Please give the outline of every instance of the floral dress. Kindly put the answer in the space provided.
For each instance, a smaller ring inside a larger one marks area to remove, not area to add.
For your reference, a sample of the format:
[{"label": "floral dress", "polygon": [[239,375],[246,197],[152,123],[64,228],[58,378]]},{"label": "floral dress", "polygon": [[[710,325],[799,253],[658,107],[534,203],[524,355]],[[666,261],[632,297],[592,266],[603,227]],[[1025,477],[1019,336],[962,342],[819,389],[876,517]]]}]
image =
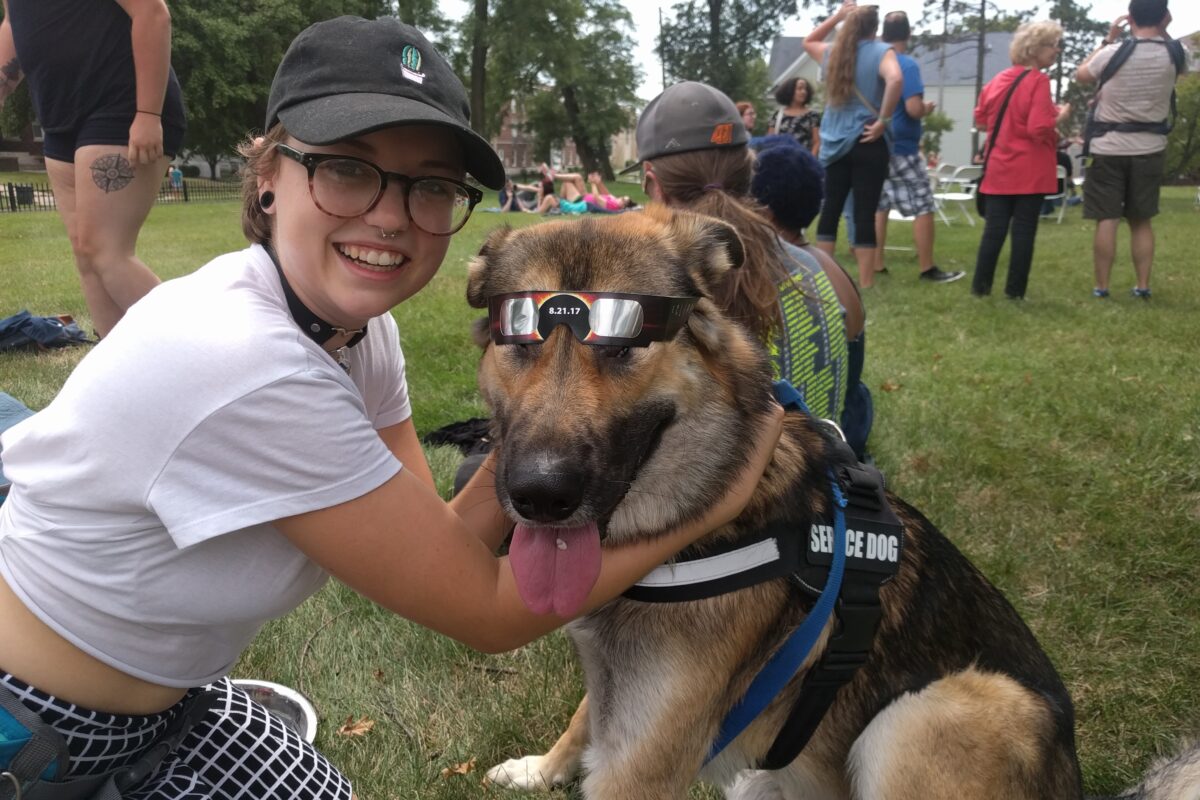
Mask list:
[{"label": "floral dress", "polygon": [[811,110],[797,116],[788,115],[782,111],[776,116],[775,133],[780,134],[791,134],[804,147],[811,150],[813,145],[813,131],[820,126],[821,116],[818,112]]}]

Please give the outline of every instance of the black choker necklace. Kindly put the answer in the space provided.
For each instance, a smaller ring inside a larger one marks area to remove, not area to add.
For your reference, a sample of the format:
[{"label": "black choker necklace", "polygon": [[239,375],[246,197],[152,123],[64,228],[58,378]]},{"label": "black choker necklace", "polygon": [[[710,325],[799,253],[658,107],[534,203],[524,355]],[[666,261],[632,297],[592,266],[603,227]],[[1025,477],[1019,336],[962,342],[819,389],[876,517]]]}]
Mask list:
[{"label": "black choker necklace", "polygon": [[331,325],[308,308],[296,294],[288,282],[272,246],[264,245],[279,275],[283,291],[291,314],[300,329],[322,348],[326,342],[337,335],[352,334],[351,338],[343,345],[330,353],[339,364],[348,374],[351,370],[346,351],[359,343],[366,334],[366,324],[361,329],[351,330]]}]

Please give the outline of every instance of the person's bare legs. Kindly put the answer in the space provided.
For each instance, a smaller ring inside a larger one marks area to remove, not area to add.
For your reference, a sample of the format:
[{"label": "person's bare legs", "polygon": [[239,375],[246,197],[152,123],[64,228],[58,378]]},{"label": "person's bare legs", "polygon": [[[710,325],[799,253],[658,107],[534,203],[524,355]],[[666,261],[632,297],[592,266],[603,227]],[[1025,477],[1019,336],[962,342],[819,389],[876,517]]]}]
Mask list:
[{"label": "person's bare legs", "polygon": [[881,248],[856,245],[851,249],[858,264],[860,288],[871,288],[874,284],[875,267]]},{"label": "person's bare legs", "polygon": [[560,191],[564,199],[570,202],[575,202],[582,198],[587,190],[582,176],[572,173],[564,173],[557,176],[562,182],[562,187]]},{"label": "person's bare legs", "polygon": [[1150,274],[1155,250],[1155,239],[1150,219],[1128,219],[1131,239],[1130,246],[1135,273],[1137,288],[1148,290]]},{"label": "person's bare legs", "polygon": [[611,194],[604,183],[601,174],[597,171],[588,174],[588,179],[592,189],[592,193],[598,195],[607,195]]},{"label": "person's bare legs", "polygon": [[933,251],[935,231],[934,219],[932,213],[917,215],[913,223],[913,230],[914,240],[921,272],[926,272],[934,267]]},{"label": "person's bare legs", "polygon": [[1120,219],[1105,219],[1097,221],[1093,245],[1095,288],[1105,292],[1109,291],[1109,285],[1111,270],[1115,257],[1117,233]]},{"label": "person's bare legs", "polygon": [[126,157],[127,149],[125,145],[89,145],[77,149],[74,164],[47,159],[47,172],[70,240],[83,293],[96,333],[103,337],[116,325],[127,309],[159,283],[158,277],[135,256],[137,237],[157,195],[168,160],[165,156],[154,164],[133,166]]}]

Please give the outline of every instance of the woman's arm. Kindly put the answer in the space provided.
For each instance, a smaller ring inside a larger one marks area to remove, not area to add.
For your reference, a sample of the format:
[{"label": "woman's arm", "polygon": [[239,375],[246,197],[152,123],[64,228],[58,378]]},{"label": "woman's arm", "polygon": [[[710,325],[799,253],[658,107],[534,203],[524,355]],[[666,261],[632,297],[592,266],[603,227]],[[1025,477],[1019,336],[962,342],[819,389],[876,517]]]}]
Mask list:
[{"label": "woman's arm", "polygon": [[115,0],[132,20],[131,36],[135,71],[137,112],[129,131],[128,159],[134,164],[151,164],[163,156],[161,116],[170,68],[171,26],[170,14],[164,0]]},{"label": "woman's arm", "polygon": [[[410,470],[404,469],[380,487],[352,501],[276,521],[275,527],[313,560],[355,590],[396,613],[483,651],[498,652],[517,647],[562,625],[566,620],[552,614],[538,615],[527,610],[519,597],[508,558],[496,558],[480,535],[469,529],[463,518]],[[704,518],[647,541],[603,550],[601,572],[580,613],[585,613],[613,599],[642,576],[709,531],[732,521],[748,501],[773,453],[782,427],[782,409],[775,407],[760,423],[752,459],[719,503]]]},{"label": "woman's arm", "polygon": [[836,27],[856,5],[855,0],[845,0],[836,12],[818,25],[804,40],[804,49],[809,56],[819,64],[823,63],[826,52],[833,45],[824,41]]},{"label": "woman's arm", "polygon": [[815,123],[812,130],[811,151],[814,156],[819,155],[820,143],[820,125]]},{"label": "woman's arm", "polygon": [[16,56],[16,50],[8,13],[7,0],[3,0],[3,6],[5,14],[4,18],[0,23],[0,109],[2,109],[8,96],[12,94],[23,78],[22,70]]},{"label": "woman's arm", "polygon": [[902,92],[903,80],[902,73],[894,51],[889,49],[884,55],[880,62],[878,73],[885,83],[885,88],[879,112],[880,116],[876,121],[866,126],[861,140],[867,142],[873,141],[881,137],[886,129],[887,124],[891,121]]},{"label": "woman's arm", "polygon": [[[1027,126],[1028,134],[1033,140],[1053,148],[1057,142],[1057,127],[1060,121],[1061,110],[1053,103],[1049,78],[1038,69],[1026,79],[1032,82],[1031,106]],[[1069,115],[1070,109],[1068,105],[1063,116]]]}]

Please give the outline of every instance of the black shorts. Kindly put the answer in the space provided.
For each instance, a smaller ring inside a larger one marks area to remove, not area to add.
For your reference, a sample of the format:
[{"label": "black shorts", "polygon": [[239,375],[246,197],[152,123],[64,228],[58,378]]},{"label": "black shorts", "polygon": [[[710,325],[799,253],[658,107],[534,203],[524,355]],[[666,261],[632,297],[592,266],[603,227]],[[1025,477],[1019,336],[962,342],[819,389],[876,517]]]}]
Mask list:
[{"label": "black shorts", "polygon": [[1165,150],[1150,154],[1133,156],[1105,155],[1095,154],[1085,174],[1083,218],[1100,220],[1111,219],[1149,219],[1159,214],[1159,196],[1165,168]]},{"label": "black shorts", "polygon": [[[46,158],[74,164],[76,150],[87,145],[127,145],[129,129],[133,120],[131,116],[106,116],[92,116],[70,130],[44,134],[43,151]],[[173,157],[179,153],[184,135],[184,128],[163,122],[163,151],[166,156]]]}]

